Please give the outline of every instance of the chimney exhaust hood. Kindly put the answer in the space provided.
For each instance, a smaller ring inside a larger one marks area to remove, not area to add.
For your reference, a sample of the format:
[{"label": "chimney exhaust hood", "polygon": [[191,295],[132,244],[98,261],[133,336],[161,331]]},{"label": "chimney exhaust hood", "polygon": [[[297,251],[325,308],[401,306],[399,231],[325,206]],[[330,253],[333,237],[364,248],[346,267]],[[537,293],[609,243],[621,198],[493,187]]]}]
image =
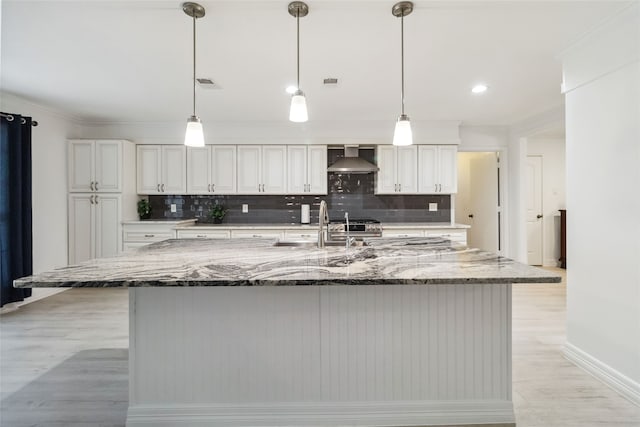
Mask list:
[{"label": "chimney exhaust hood", "polygon": [[358,157],[358,146],[345,146],[345,152],[344,157],[338,160],[326,169],[328,172],[365,174],[379,171],[379,168],[375,165],[362,158]]}]

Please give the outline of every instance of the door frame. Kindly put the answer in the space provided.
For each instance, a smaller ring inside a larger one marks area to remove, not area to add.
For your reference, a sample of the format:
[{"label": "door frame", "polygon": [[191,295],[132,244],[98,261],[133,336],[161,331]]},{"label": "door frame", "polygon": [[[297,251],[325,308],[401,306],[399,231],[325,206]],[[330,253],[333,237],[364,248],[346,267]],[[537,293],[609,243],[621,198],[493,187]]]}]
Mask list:
[{"label": "door frame", "polygon": [[[489,152],[498,153],[499,159],[500,176],[499,181],[499,213],[500,211],[499,237],[498,244],[499,248],[498,255],[505,256],[509,254],[510,228],[509,208],[508,210],[510,190],[508,180],[508,175],[509,171],[508,164],[508,148],[503,146],[465,146],[461,144],[458,148],[458,152]],[[452,195],[452,201],[451,220],[453,224],[455,221],[455,195]]]}]

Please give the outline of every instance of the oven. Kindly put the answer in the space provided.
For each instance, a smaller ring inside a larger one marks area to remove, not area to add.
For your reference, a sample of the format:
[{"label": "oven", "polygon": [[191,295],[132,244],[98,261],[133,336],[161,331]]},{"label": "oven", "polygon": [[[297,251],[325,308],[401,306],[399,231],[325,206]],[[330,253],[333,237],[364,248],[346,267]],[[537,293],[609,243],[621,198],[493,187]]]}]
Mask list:
[{"label": "oven", "polygon": [[382,237],[382,227],[380,221],[372,219],[349,219],[348,234],[347,231],[347,221],[344,219],[329,220],[327,239],[330,240],[345,240],[348,235],[357,239],[368,237]]}]

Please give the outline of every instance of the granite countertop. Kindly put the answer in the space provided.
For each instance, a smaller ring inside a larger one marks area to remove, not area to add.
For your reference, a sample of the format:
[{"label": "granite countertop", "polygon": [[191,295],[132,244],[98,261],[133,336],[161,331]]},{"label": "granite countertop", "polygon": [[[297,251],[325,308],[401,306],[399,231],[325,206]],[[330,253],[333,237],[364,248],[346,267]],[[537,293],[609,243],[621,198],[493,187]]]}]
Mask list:
[{"label": "granite countertop", "polygon": [[155,243],[115,257],[97,259],[13,281],[16,287],[124,287],[177,286],[360,285],[413,284],[417,285],[446,284],[521,283],[559,283],[560,277],[544,270],[526,265],[489,253],[454,244],[443,238],[405,238],[401,239],[369,239],[369,246],[353,247],[347,251],[344,247],[329,247],[322,249],[314,247],[273,247],[274,239],[174,239]]},{"label": "granite countertop", "polygon": [[193,225],[196,223],[196,219],[172,219],[169,218],[165,219],[141,220],[122,221],[122,225],[129,225],[152,224],[163,225],[184,226]]}]

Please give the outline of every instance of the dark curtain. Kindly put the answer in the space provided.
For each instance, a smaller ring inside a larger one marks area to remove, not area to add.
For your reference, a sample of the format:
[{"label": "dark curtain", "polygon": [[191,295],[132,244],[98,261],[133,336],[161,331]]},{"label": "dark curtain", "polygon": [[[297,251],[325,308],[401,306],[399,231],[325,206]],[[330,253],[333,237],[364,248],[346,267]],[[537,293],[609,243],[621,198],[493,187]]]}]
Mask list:
[{"label": "dark curtain", "polygon": [[13,280],[25,276],[32,275],[32,202],[31,135],[32,122],[30,117],[25,117],[12,113],[13,121],[4,114],[0,117],[1,121],[0,132],[0,286],[0,293],[1,305],[22,300],[27,297],[31,296],[31,289],[13,289]]}]

